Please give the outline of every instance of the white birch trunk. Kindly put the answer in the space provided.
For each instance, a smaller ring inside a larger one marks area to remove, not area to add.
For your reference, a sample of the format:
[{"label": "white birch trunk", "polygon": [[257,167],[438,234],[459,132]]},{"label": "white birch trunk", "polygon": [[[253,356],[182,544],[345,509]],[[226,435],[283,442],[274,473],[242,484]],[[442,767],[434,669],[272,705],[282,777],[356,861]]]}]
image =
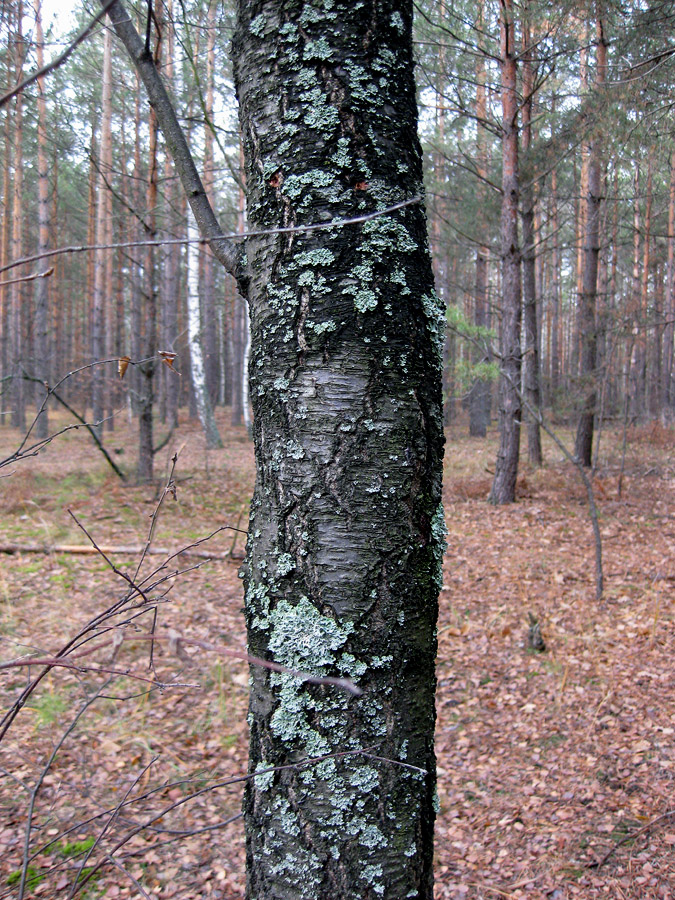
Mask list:
[{"label": "white birch trunk", "polygon": [[201,321],[199,291],[199,235],[196,222],[192,214],[188,214],[187,225],[187,291],[188,333],[190,352],[192,381],[199,420],[203,429],[208,447],[222,447],[222,442],[218,432],[206,386],[205,370],[201,339]]}]

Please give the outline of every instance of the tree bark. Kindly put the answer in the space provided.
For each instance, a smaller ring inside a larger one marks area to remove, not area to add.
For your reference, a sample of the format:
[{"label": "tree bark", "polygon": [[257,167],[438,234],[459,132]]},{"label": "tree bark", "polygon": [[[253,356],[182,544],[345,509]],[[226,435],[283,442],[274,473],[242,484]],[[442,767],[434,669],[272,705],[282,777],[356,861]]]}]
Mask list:
[{"label": "tree bark", "polygon": [[501,43],[502,137],[503,158],[502,169],[502,203],[500,232],[502,275],[500,350],[500,442],[489,502],[498,505],[514,502],[519,459],[521,410],[520,387],[521,365],[521,259],[518,229],[519,194],[518,149],[517,53],[512,0],[502,0],[500,25]]},{"label": "tree bark", "polygon": [[[247,241],[252,344],[250,367],[257,477],[251,512],[245,580],[249,651],[311,673],[348,676],[366,690],[361,699],[252,667],[250,772],[327,755],[319,765],[264,773],[249,783],[245,797],[248,900],[374,900],[381,897],[431,899],[435,776],[433,745],[435,626],[444,528],[440,489],[442,443],[441,370],[444,315],[434,294],[423,211],[416,205],[361,225],[310,232],[260,235]],[[267,3],[240,0],[235,40],[235,74],[245,146],[249,224],[254,229],[327,222],[385,207],[422,191],[421,155],[417,138],[412,48],[412,4],[401,0]],[[368,746],[387,763],[358,755]],[[400,768],[399,761],[425,771]]]},{"label": "tree bark", "polygon": [[[96,243],[100,245],[107,245],[112,211],[112,196],[106,181],[111,177],[112,163],[112,141],[111,122],[112,78],[111,33],[107,28],[104,33],[102,96],[101,107],[101,130],[97,185]],[[95,251],[91,341],[92,362],[98,363],[106,357],[106,332],[105,328],[106,314],[106,299],[110,286],[106,281],[108,269],[107,263],[109,250],[102,249]],[[98,427],[104,417],[104,391],[103,367],[99,364],[92,368],[92,415],[94,426]]]},{"label": "tree bark", "polygon": [[199,256],[198,231],[191,212],[189,210],[187,228],[187,288],[188,334],[190,350],[190,370],[198,417],[203,429],[207,447],[218,448],[223,446],[215,420],[209,392],[207,386],[202,343],[202,326],[199,291]]},{"label": "tree bark", "polygon": [[[584,395],[581,412],[579,417],[575,442],[575,457],[586,467],[592,466],[592,451],[597,389],[597,331],[596,314],[599,252],[600,248],[600,210],[602,201],[601,142],[598,126],[594,125],[595,133],[587,149],[588,167],[585,222],[583,275],[579,314],[581,347],[580,360],[581,385]],[[599,102],[605,79],[606,61],[606,44],[602,20],[597,20],[596,73],[595,78],[596,102]]]},{"label": "tree bark", "polygon": [[[10,287],[10,324],[12,373],[11,394],[12,412],[11,419],[12,425],[22,431],[26,430],[25,399],[25,389],[23,377],[24,356],[25,348],[23,330],[25,315],[23,309],[24,285],[15,282]],[[23,152],[23,98],[20,92],[15,100],[13,128],[14,132],[13,152],[14,160],[14,179],[13,183],[11,252],[13,260],[21,258],[23,250],[23,187],[24,175]],[[22,30],[23,4],[20,0],[16,9],[14,57],[16,83],[20,82],[22,78],[25,46]]]},{"label": "tree bark", "polygon": [[[44,88],[44,77],[38,79],[37,103],[38,113],[37,135],[38,149],[38,236],[37,253],[45,253],[49,248],[49,163],[47,155],[47,118]],[[38,278],[35,284],[35,374],[45,385],[49,380],[49,278]],[[34,0],[34,10],[36,26],[37,50],[37,63],[40,70],[44,64],[44,42],[41,9],[41,0]],[[39,414],[36,424],[35,436],[43,440],[48,434],[48,410],[46,406]],[[42,398],[38,390],[37,399],[39,407],[42,403]]]},{"label": "tree bark", "polygon": [[[214,266],[214,258],[208,246],[203,246],[201,250],[203,259],[202,296],[202,339],[204,354],[204,371],[211,406],[217,402],[218,390],[219,356],[217,340],[217,331]],[[214,204],[214,136],[213,129],[216,26],[216,3],[210,0],[207,13],[206,41],[207,61],[204,136],[204,186],[211,203]]]},{"label": "tree bark", "polygon": [[675,391],[673,383],[673,348],[675,332],[675,304],[674,300],[675,276],[675,150],[670,156],[670,176],[668,217],[667,262],[664,309],[666,325],[664,331],[662,389],[662,405],[669,419],[672,414],[672,409],[675,405]]},{"label": "tree bark", "polygon": [[527,180],[522,192],[522,217],[523,239],[522,276],[525,358],[523,385],[525,397],[529,406],[527,416],[528,458],[531,466],[540,467],[543,462],[539,414],[541,403],[539,352],[540,340],[536,283],[535,218],[535,190],[534,186],[535,170],[531,160],[527,158],[531,148],[532,136],[532,119],[534,76],[530,45],[531,41],[529,23],[523,22],[523,67],[522,150],[527,162]]},{"label": "tree bark", "polygon": [[[0,222],[0,266],[4,267],[9,262],[10,245],[12,229],[12,188],[10,176],[13,152],[13,119],[10,106],[5,106],[4,136],[4,150],[2,166],[2,218]],[[11,376],[11,345],[10,341],[11,295],[10,285],[0,286],[0,376],[2,380],[0,387],[0,426],[9,424],[7,403],[8,399],[7,381]],[[6,75],[9,84],[13,77],[11,56],[6,54]]]},{"label": "tree bark", "polygon": [[[476,164],[479,181],[478,188],[480,200],[479,209],[483,209],[485,204],[485,181],[488,176],[488,149],[485,128],[483,124],[487,118],[486,77],[485,59],[480,50],[476,60]],[[487,329],[488,285],[488,249],[486,235],[486,223],[482,219],[478,223],[478,244],[476,252],[474,300],[474,315],[473,322],[477,329]],[[471,436],[486,437],[490,414],[491,395],[489,382],[480,377],[473,381],[469,402],[469,430]],[[481,364],[490,362],[489,342],[486,338],[484,348],[476,348],[473,353],[474,363]],[[481,0],[477,20],[477,28],[480,34],[484,26],[483,5]]]}]

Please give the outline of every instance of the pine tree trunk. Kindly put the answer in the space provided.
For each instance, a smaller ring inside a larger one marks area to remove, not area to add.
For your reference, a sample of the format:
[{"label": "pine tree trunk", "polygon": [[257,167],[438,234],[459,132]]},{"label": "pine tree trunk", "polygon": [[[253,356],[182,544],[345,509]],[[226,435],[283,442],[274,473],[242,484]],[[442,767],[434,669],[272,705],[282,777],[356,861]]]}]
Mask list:
[{"label": "pine tree trunk", "polygon": [[[154,446],[154,424],[153,420],[154,406],[154,378],[156,371],[156,355],[157,311],[155,265],[155,247],[147,247],[144,277],[145,285],[142,359],[138,365],[140,386],[139,395],[139,444],[137,474],[139,482],[150,482],[153,478]],[[151,108],[149,122],[149,165],[147,191],[147,204],[146,223],[149,241],[156,238],[156,216],[158,165],[157,158],[158,126],[155,111]]]},{"label": "pine tree trunk", "polygon": [[[245,797],[249,900],[373,900],[383,897],[431,900],[435,773],[433,745],[435,625],[444,526],[440,490],[442,442],[441,367],[444,315],[434,294],[422,209],[416,205],[362,224],[319,231],[264,235],[247,240],[252,346],[250,370],[257,472],[245,569],[246,607],[250,652],[317,676],[332,675],[353,678],[366,692],[361,698],[252,666],[250,771],[290,765],[249,782]],[[236,80],[247,159],[248,215],[252,229],[311,224],[369,212],[417,195],[422,189],[421,155],[416,133],[411,1],[385,0],[364,5],[347,0],[299,5],[241,0],[234,44]],[[297,769],[292,764],[325,755],[324,762]],[[358,755],[369,746],[384,762]],[[400,768],[398,761],[424,770]]]},{"label": "pine tree trunk", "polygon": [[[106,182],[111,176],[112,150],[111,115],[112,83],[112,36],[110,30],[106,28],[104,35],[102,94],[101,109],[101,130],[97,185],[96,244],[106,245],[109,231],[109,222],[111,214],[111,194]],[[110,250],[101,249],[95,251],[93,304],[92,309],[91,340],[92,362],[97,363],[92,370],[92,418],[95,426],[102,422],[104,415],[104,370],[100,362],[106,357],[106,300],[110,286],[106,282],[108,267],[107,258]]]},{"label": "pine tree trunk", "polygon": [[[528,443],[528,458],[531,466],[540,467],[543,462],[539,417],[541,402],[539,352],[540,341],[536,284],[535,215],[534,165],[528,160],[527,182],[522,191],[522,216],[523,238],[522,279],[525,355],[523,379],[524,395],[529,407],[526,412]],[[530,46],[531,41],[529,25],[524,22],[522,43],[524,48],[523,72],[522,148],[525,158],[529,155],[532,139],[532,117],[534,77]]]},{"label": "pine tree trunk", "polygon": [[[485,57],[479,52],[476,63],[476,163],[479,180],[478,190],[480,199],[479,210],[483,208],[485,200],[485,189],[484,182],[488,176],[488,149],[484,123],[487,119],[486,82]],[[485,329],[487,325],[488,257],[485,222],[481,219],[478,223],[478,246],[476,252],[474,302],[474,311],[473,322],[477,329]],[[469,430],[471,436],[485,437],[489,421],[491,396],[489,382],[480,377],[475,379],[472,385],[469,401]],[[485,339],[485,347],[476,348],[473,353],[474,362],[480,365],[490,361],[489,341]],[[483,9],[481,0],[477,21],[477,27],[479,34],[483,27]]]},{"label": "pine tree trunk", "polygon": [[[581,342],[580,365],[581,388],[584,394],[581,412],[579,417],[575,442],[575,456],[586,467],[592,466],[592,451],[597,392],[597,330],[596,313],[598,278],[598,262],[600,247],[600,212],[602,200],[601,155],[601,140],[598,128],[594,126],[595,133],[587,148],[588,168],[584,244],[584,257],[582,291],[580,299],[579,318]],[[597,37],[595,88],[599,96],[604,85],[606,65],[606,46],[602,21],[597,19]]]},{"label": "pine tree trunk", "polygon": [[640,384],[639,393],[641,410],[643,414],[647,414],[650,410],[649,398],[651,375],[649,363],[650,359],[649,350],[652,336],[655,332],[650,326],[650,315],[649,278],[651,266],[651,256],[650,252],[652,223],[654,145],[649,148],[644,225],[643,256],[641,276],[640,301],[640,320],[642,324],[642,338],[640,342],[640,355],[639,362]]},{"label": "pine tree trunk", "polygon": [[630,340],[630,352],[626,361],[626,389],[630,395],[628,407],[632,416],[638,416],[641,410],[639,401],[640,385],[640,377],[639,372],[641,355],[640,344],[643,337],[643,329],[644,325],[641,320],[641,276],[640,237],[641,233],[640,220],[640,166],[636,164],[634,179],[633,226],[633,253],[631,301],[629,313],[629,319],[632,324],[632,332]]},{"label": "pine tree trunk", "polygon": [[[12,112],[8,104],[4,112],[5,117],[4,130],[4,150],[2,166],[2,217],[0,221],[0,266],[4,266],[9,262],[10,245],[12,229],[12,188],[10,174],[13,155]],[[0,378],[0,426],[9,424],[8,407],[8,380],[11,376],[10,310],[11,306],[10,285],[0,286]],[[7,83],[11,83],[13,76],[10,55],[6,55],[7,72]],[[2,275],[0,281],[6,280]]]},{"label": "pine tree trunk", "polygon": [[521,411],[520,387],[521,367],[521,260],[518,230],[519,195],[518,150],[517,54],[512,0],[502,0],[500,26],[501,36],[502,132],[503,161],[502,168],[502,204],[500,233],[502,273],[500,352],[500,443],[489,501],[497,505],[514,502],[519,459]]},{"label": "pine tree trunk", "polygon": [[670,175],[668,221],[667,258],[665,297],[664,305],[666,325],[664,331],[662,390],[662,406],[669,419],[675,406],[675,386],[673,382],[673,365],[675,330],[675,305],[674,301],[675,277],[675,150],[670,156]]},{"label": "pine tree trunk", "polygon": [[[49,248],[49,167],[47,155],[47,128],[46,105],[44,91],[44,78],[39,78],[38,83],[37,103],[38,115],[37,137],[38,145],[38,236],[37,253],[45,253]],[[49,278],[38,278],[35,284],[35,366],[34,375],[45,384],[50,381],[48,332],[49,326]],[[37,44],[37,63],[40,70],[44,64],[44,43],[41,10],[41,0],[34,0]],[[40,414],[36,423],[36,437],[44,439],[48,434],[48,411],[46,405]],[[37,395],[38,409],[42,402],[43,392],[38,391]]]},{"label": "pine tree trunk", "polygon": [[[25,316],[23,309],[25,292],[23,284],[15,282],[10,286],[10,323],[12,370],[11,399],[12,407],[11,423],[23,433],[26,429],[24,367],[25,362],[24,323]],[[14,144],[13,148],[14,166],[11,255],[13,259],[20,259],[23,253],[23,184],[24,176],[23,153],[23,97],[21,93],[15,98],[14,119]],[[22,78],[25,47],[22,30],[23,4],[20,0],[16,9],[14,58],[16,83],[20,82]]]}]

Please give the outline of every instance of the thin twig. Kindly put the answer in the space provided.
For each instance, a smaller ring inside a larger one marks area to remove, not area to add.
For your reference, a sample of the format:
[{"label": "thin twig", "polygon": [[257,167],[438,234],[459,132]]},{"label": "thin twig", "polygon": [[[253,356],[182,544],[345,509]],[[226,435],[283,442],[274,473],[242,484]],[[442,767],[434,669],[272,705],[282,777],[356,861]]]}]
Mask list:
[{"label": "thin twig", "polygon": [[[121,249],[140,247],[155,247],[178,244],[183,245],[190,243],[209,244],[212,239],[201,237],[195,239],[179,238],[118,242],[103,244],[74,245],[54,249],[10,262],[0,268],[0,274],[15,267],[66,253],[78,253],[90,251]],[[420,197],[415,197],[392,205],[382,210],[356,217],[300,226],[292,226],[233,233],[224,233],[221,237],[230,240],[239,240],[251,237],[331,229],[366,222],[388,214],[402,208],[420,203]],[[220,236],[212,240],[221,240]]]},{"label": "thin twig", "polygon": [[23,900],[28,872],[30,844],[33,817],[36,799],[46,776],[65,741],[75,728],[84,713],[98,698],[100,691],[106,687],[112,679],[110,679],[87,700],[76,714],[57,742],[41,772],[31,792],[25,828],[21,876],[18,895],[18,900]]},{"label": "thin twig", "polygon": [[115,859],[111,854],[106,854],[106,859],[114,866],[118,869],[131,881],[142,896],[148,900],[153,900],[150,896],[143,888],[134,876],[123,867],[120,862]]},{"label": "thin twig", "polygon": [[30,282],[42,278],[50,277],[54,272],[54,267],[50,267],[47,271],[41,272],[4,281],[0,281],[0,287],[4,287],[16,284]]},{"label": "thin twig", "polygon": [[[86,865],[91,856],[100,843],[107,830],[111,827],[118,815],[124,803],[140,780],[156,761],[157,756],[150,761],[132,781],[117,806],[110,815],[108,819],[100,831],[91,847],[87,850],[81,862],[68,897],[69,900],[77,893],[78,887]],[[113,858],[108,855],[108,858]]]},{"label": "thin twig", "polygon": [[673,809],[653,819],[637,830],[631,833],[626,835],[615,843],[605,854],[599,861],[594,861],[588,864],[586,868],[591,868],[598,869],[603,866],[616,851],[619,847],[628,842],[636,839],[650,830],[656,825],[670,820],[675,818],[675,809]]}]

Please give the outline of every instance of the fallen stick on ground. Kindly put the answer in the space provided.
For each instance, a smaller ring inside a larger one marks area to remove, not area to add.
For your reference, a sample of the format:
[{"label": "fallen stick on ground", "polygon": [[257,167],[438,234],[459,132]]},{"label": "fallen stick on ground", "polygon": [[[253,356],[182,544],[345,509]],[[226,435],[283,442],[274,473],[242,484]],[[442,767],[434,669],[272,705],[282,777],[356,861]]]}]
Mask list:
[{"label": "fallen stick on ground", "polygon": [[[98,548],[90,545],[58,544],[49,545],[27,544],[0,544],[0,553],[12,555],[25,553],[46,554],[59,554],[93,555],[101,550],[106,553],[112,553],[136,555],[143,551],[145,547],[138,545],[100,545]],[[232,557],[232,553],[228,551],[224,552],[208,551],[189,548],[174,551],[166,547],[152,547],[144,551],[149,554],[171,556],[183,554],[204,559],[227,559]]]}]

